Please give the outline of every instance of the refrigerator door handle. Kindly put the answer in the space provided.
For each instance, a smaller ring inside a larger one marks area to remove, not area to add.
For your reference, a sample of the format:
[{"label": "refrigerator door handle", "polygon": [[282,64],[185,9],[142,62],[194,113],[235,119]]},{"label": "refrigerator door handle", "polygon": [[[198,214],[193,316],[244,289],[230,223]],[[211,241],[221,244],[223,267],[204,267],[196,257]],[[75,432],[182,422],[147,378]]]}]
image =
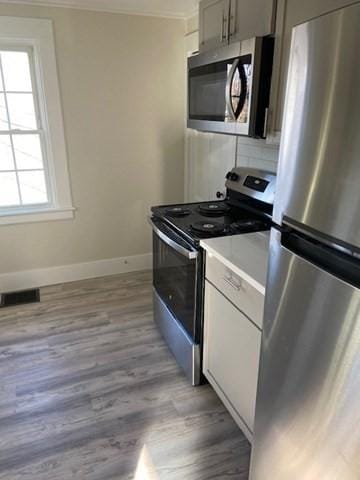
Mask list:
[{"label": "refrigerator door handle", "polygon": [[281,243],[286,249],[308,261],[336,277],[357,288],[360,288],[360,260],[356,257],[342,252],[334,248],[328,246],[295,230],[286,231],[281,234]]}]

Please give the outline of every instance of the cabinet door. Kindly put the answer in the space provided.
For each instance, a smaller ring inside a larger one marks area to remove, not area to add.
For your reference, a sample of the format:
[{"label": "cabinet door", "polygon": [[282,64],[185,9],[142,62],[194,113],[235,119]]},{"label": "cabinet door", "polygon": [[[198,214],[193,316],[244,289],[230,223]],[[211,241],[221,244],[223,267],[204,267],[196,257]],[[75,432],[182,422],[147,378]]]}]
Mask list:
[{"label": "cabinet door", "polygon": [[275,16],[275,0],[231,0],[230,19],[230,42],[247,39],[257,36],[265,36],[273,33],[275,26],[274,22]]},{"label": "cabinet door", "polygon": [[261,331],[217,290],[206,280],[205,301],[205,317],[204,326],[205,330],[204,347],[204,374],[217,392],[244,432],[251,439],[254,421],[260,350],[261,338]]},{"label": "cabinet door", "polygon": [[229,22],[230,0],[204,0],[200,2],[199,9],[199,19],[200,41],[200,51],[204,51],[227,44],[229,39]]},{"label": "cabinet door", "polygon": [[270,104],[268,122],[269,120],[269,137],[279,141],[283,114],[289,57],[291,42],[292,28],[296,25],[310,20],[316,17],[347,6],[354,3],[354,0],[301,0],[277,0],[276,28],[275,35],[275,53],[272,82]]}]

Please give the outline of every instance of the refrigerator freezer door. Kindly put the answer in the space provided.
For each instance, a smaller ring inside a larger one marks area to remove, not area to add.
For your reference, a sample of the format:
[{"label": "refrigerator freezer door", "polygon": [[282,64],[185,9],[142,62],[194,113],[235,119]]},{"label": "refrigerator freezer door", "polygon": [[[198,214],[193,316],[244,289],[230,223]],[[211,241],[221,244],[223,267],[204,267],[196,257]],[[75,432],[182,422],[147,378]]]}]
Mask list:
[{"label": "refrigerator freezer door", "polygon": [[359,47],[360,43],[360,2],[296,27],[293,31],[292,44],[281,144],[277,194],[274,213],[275,222],[281,224],[284,216],[344,243],[360,247],[360,217],[359,213],[360,197],[360,63]]},{"label": "refrigerator freezer door", "polygon": [[256,409],[253,454],[251,464],[251,480],[355,480],[360,478],[360,290],[327,273],[286,249],[280,244],[280,233],[274,230],[271,235],[270,262],[263,332],[259,383]]}]

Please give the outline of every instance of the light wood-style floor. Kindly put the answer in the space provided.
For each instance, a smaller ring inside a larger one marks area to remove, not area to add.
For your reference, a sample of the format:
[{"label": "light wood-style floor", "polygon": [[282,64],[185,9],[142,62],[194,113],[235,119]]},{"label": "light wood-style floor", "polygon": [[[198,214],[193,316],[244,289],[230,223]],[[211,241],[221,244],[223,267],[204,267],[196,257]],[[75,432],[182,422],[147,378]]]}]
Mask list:
[{"label": "light wood-style floor", "polygon": [[179,480],[248,479],[250,445],[209,386],[194,388],[188,384],[161,338],[152,320],[151,275],[148,271],[43,288],[40,304],[0,309],[0,480],[65,480],[69,479],[94,480]]}]

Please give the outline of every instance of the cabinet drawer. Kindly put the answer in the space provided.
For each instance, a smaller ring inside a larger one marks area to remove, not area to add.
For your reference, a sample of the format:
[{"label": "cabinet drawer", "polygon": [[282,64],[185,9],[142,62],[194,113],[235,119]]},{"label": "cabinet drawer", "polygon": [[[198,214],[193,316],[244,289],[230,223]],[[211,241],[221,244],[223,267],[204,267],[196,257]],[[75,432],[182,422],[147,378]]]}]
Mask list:
[{"label": "cabinet drawer", "polygon": [[214,285],[232,302],[255,323],[262,329],[264,305],[264,295],[251,285],[222,263],[215,257],[208,253],[207,252],[206,261],[206,278]]},{"label": "cabinet drawer", "polygon": [[205,294],[204,341],[204,359],[203,370],[205,375],[248,438],[251,440],[254,422],[259,363],[261,340],[261,331],[217,290],[206,280]]}]

